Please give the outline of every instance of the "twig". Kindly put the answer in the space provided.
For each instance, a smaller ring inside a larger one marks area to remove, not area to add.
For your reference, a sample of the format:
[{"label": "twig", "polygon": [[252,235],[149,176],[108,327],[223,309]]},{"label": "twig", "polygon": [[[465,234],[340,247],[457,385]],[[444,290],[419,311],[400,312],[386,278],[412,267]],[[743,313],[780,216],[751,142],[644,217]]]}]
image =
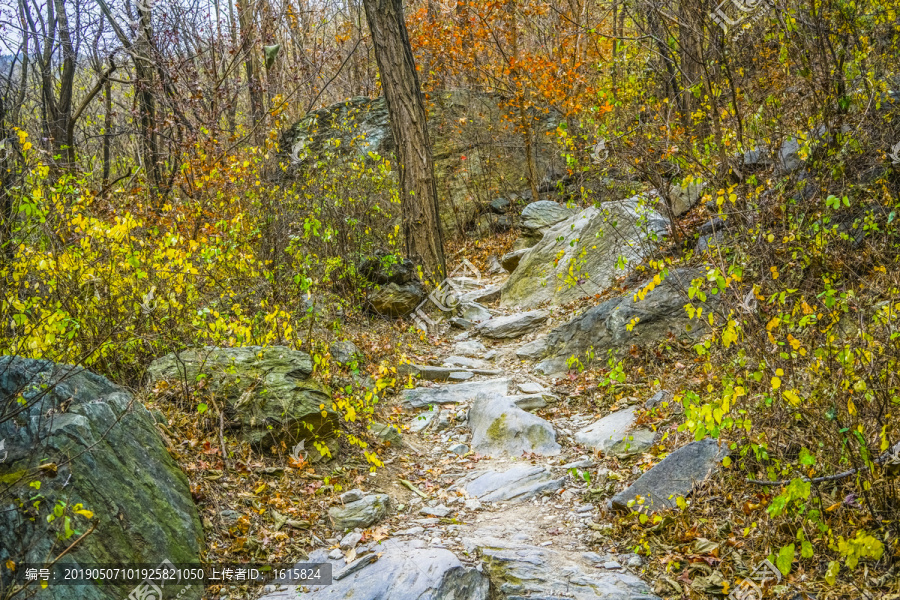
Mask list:
[{"label": "twig", "polygon": [[[868,470],[870,466],[865,466],[858,468],[854,468],[837,474],[812,478],[803,477],[802,481],[809,483],[819,483],[840,480],[860,472]],[[900,453],[900,442],[891,448],[879,457],[874,460],[874,464],[881,464]],[[773,481],[748,479],[747,482],[763,486],[781,486],[788,485],[793,479]]]},{"label": "twig", "polygon": [[399,482],[405,487],[419,496],[424,499],[428,498],[427,494],[424,493],[413,485],[411,482],[401,478],[398,478]]}]

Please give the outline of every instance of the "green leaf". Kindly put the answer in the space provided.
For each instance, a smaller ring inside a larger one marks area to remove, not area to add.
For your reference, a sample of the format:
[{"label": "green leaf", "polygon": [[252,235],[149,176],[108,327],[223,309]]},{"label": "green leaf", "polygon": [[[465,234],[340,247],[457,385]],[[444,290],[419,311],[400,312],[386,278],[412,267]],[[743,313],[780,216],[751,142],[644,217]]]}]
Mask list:
[{"label": "green leaf", "polygon": [[816,461],[815,456],[811,453],[805,448],[802,448],[799,456],[801,464],[806,466],[810,466],[814,465]]},{"label": "green leaf", "polygon": [[199,414],[203,414],[207,411],[208,407],[206,403],[199,403],[197,409]]},{"label": "green leaf", "polygon": [[779,552],[775,562],[776,566],[784,576],[789,575],[795,554],[795,544],[790,544],[790,545],[783,547]]},{"label": "green leaf", "polygon": [[825,581],[830,585],[834,585],[836,581],[836,578],[840,570],[840,565],[838,561],[831,561],[827,570],[825,577]]}]

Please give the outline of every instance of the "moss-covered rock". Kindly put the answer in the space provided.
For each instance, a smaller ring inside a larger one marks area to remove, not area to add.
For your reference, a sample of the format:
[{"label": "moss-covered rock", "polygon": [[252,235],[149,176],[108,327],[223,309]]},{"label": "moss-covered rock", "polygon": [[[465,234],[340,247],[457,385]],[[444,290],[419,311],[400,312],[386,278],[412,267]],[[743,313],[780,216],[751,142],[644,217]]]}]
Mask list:
[{"label": "moss-covered rock", "polygon": [[[45,361],[6,356],[0,358],[0,399],[6,419],[0,423],[0,440],[5,440],[6,460],[0,463],[0,561],[48,563],[93,526],[93,531],[76,544],[61,562],[82,565],[158,565],[166,560],[175,563],[198,563],[203,533],[187,479],[167,451],[150,412],[129,393],[104,378],[79,367]],[[135,586],[78,586],[51,586],[37,596],[51,600],[93,600],[126,598]],[[200,599],[203,586],[192,586],[180,598]],[[48,523],[47,518],[58,505],[62,515]],[[65,537],[66,517],[71,534]]]},{"label": "moss-covered rock", "polygon": [[[229,426],[237,430],[238,435],[262,450],[291,448],[302,440],[325,443],[333,455],[337,450],[336,430],[339,416],[331,407],[330,390],[312,379],[312,360],[308,354],[280,346],[232,348],[203,347],[170,354],[154,361],[148,370],[151,383],[165,381],[174,384],[195,385],[205,378],[205,388],[219,402],[223,402]],[[310,460],[322,459],[321,453],[308,443]]]}]

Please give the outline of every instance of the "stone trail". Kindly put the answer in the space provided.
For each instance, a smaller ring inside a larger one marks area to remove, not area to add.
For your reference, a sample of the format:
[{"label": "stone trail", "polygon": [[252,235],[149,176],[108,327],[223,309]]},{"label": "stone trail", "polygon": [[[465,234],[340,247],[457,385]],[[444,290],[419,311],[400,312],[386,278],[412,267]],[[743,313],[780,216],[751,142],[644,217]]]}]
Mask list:
[{"label": "stone trail", "polygon": [[[547,202],[532,203],[523,215],[525,236],[503,263],[513,274],[473,289],[468,281],[456,312],[441,330],[456,343],[439,358],[442,365],[403,365],[401,372],[419,377],[419,387],[401,392],[400,405],[408,414],[403,440],[414,440],[421,473],[434,472],[439,487],[415,487],[413,496],[398,486],[396,496],[408,498],[403,503],[390,499],[391,490],[350,491],[329,512],[335,532],[308,560],[332,562],[336,582],[326,587],[271,589],[265,600],[304,598],[455,600],[521,599],[646,600],[656,597],[641,576],[643,559],[635,554],[602,554],[590,551],[613,527],[603,524],[609,510],[627,510],[639,494],[655,506],[669,506],[674,494],[685,495],[717,465],[723,453],[713,441],[696,442],[676,451],[603,506],[583,500],[589,485],[607,484],[592,457],[595,452],[624,458],[648,451],[656,439],[656,432],[636,424],[637,405],[599,418],[588,414],[560,416],[551,407],[559,401],[541,374],[566,371],[565,357],[598,343],[603,349],[658,340],[673,335],[695,336],[683,315],[687,286],[700,272],[682,269],[642,300],[626,293],[562,324],[547,300],[571,300],[579,290],[554,291],[548,269],[557,238],[567,241],[582,232],[595,233],[618,221],[621,235],[604,240],[592,263],[594,284],[607,285],[612,278],[614,238],[627,246],[631,258],[639,258],[649,246],[636,246],[640,223],[647,222],[652,241],[663,235],[666,221],[630,199],[600,210],[588,209],[580,212]],[[363,530],[378,522],[387,539],[363,538]],[[645,408],[670,398],[662,391],[648,400]],[[599,479],[589,483],[582,475],[583,471]],[[550,407],[543,418],[532,411]],[[639,326],[624,327],[637,315]]]}]

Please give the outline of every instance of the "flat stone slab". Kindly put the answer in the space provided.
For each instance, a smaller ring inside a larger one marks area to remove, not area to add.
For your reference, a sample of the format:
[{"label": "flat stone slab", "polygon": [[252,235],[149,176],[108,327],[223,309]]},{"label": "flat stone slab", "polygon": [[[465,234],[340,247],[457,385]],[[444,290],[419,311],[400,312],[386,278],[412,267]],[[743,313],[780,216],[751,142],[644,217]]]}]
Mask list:
[{"label": "flat stone slab", "polygon": [[[372,552],[380,555],[376,560],[356,566],[369,555],[362,556],[349,567],[350,572],[329,586],[310,587],[308,592],[303,592],[299,586],[289,586],[283,590],[263,596],[261,600],[324,599],[339,600],[489,600],[490,583],[487,576],[474,568],[466,567],[450,550],[429,547],[421,540],[402,541],[390,539],[374,546]],[[331,562],[334,574],[347,573],[348,566],[341,560],[328,559],[324,550],[318,550],[310,553],[309,562]]]},{"label": "flat stone slab", "polygon": [[508,600],[530,598],[548,600],[657,600],[645,582],[627,572],[596,569],[576,554],[561,552],[550,548],[517,543],[495,537],[480,537],[477,530],[472,537],[463,538],[463,543],[469,551],[475,550],[481,555],[484,570],[490,577],[499,597]]},{"label": "flat stone slab", "polygon": [[367,527],[385,518],[390,504],[390,498],[385,494],[371,494],[360,499],[343,505],[329,508],[328,513],[336,529],[342,531],[359,527]]},{"label": "flat stone slab", "polygon": [[468,412],[468,422],[472,435],[471,447],[477,454],[496,456],[504,455],[521,456],[524,452],[547,456],[558,455],[562,448],[556,441],[556,433],[549,422],[516,406],[512,398],[496,395],[480,394]]},{"label": "flat stone slab", "polygon": [[485,337],[496,339],[511,339],[520,337],[530,332],[543,323],[549,318],[550,312],[543,310],[535,310],[502,317],[495,317],[476,326],[476,332]]},{"label": "flat stone slab", "polygon": [[402,404],[407,408],[418,408],[428,406],[432,404],[443,404],[467,402],[475,399],[479,394],[496,395],[506,395],[509,381],[503,378],[448,385],[429,388],[418,388],[410,390],[404,390]]},{"label": "flat stone slab", "polygon": [[480,342],[476,340],[469,340],[456,343],[453,348],[454,355],[478,359],[483,357],[487,352],[487,348]]},{"label": "flat stone slab", "polygon": [[484,471],[471,474],[459,482],[455,483],[452,489],[464,488],[469,495],[481,501],[493,502],[514,500],[521,501],[529,499],[545,491],[554,491],[563,487],[566,478],[554,479],[551,472],[546,467],[523,464],[517,465],[506,471]]},{"label": "flat stone slab", "polygon": [[433,408],[418,414],[409,421],[409,431],[416,433],[423,431],[434,423],[441,410],[438,406],[434,406]]},{"label": "flat stone slab", "polygon": [[500,298],[502,288],[502,284],[495,284],[463,294],[460,298],[461,302],[466,302],[489,303],[493,302]]},{"label": "flat stone slab", "polygon": [[644,452],[652,446],[655,433],[645,430],[633,430],[636,417],[636,409],[632,408],[618,411],[600,419],[588,427],[576,433],[574,437],[576,442],[591,449],[618,456],[627,456]]},{"label": "flat stone slab", "polygon": [[610,507],[615,510],[626,512],[630,510],[627,503],[639,496],[643,497],[645,505],[649,505],[654,509],[674,508],[676,497],[689,495],[696,482],[702,481],[718,468],[718,464],[727,453],[725,447],[720,447],[715,439],[705,439],[688,444],[678,449],[644,474],[628,488],[617,494],[610,500]]},{"label": "flat stone slab", "polygon": [[463,356],[454,356],[447,357],[444,362],[444,366],[452,368],[457,367],[455,368],[461,367],[471,369],[487,369],[489,365],[484,360]]}]

